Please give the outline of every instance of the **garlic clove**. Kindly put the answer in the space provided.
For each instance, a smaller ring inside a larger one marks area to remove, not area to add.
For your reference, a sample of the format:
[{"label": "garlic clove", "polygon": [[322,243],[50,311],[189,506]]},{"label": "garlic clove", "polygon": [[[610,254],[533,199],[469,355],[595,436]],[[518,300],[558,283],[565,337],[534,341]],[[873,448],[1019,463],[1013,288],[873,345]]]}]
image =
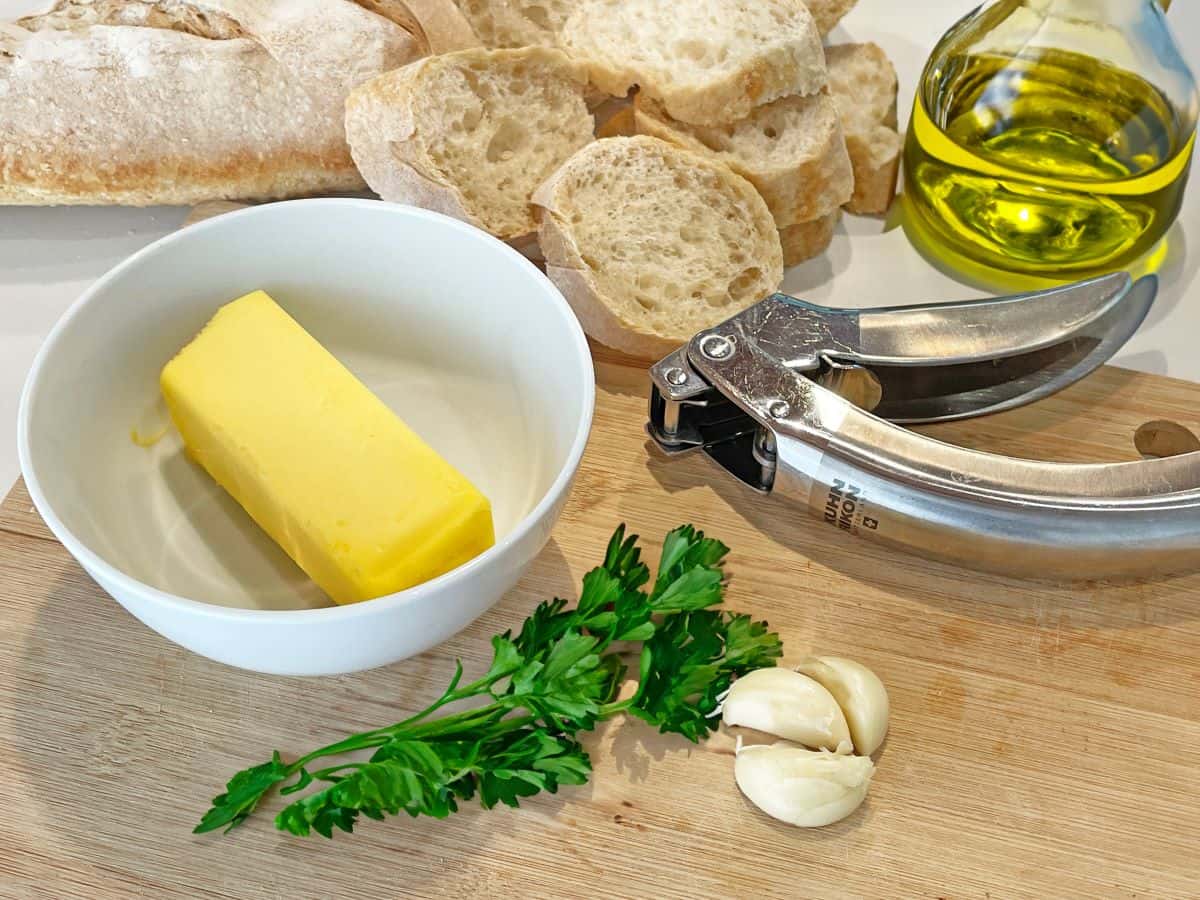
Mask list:
[{"label": "garlic clove", "polygon": [[785,743],[740,747],[735,762],[735,779],[742,793],[762,811],[781,821],[801,827],[819,827],[839,821],[854,812],[865,799],[874,771],[874,764],[868,757],[833,754],[826,751],[815,751]]},{"label": "garlic clove", "polygon": [[796,667],[796,671],[812,678],[828,690],[840,706],[845,716],[856,752],[868,757],[877,750],[885,738],[889,722],[889,699],[883,683],[874,672],[857,662],[841,657],[808,657]]},{"label": "garlic clove", "polygon": [[844,714],[836,699],[825,687],[806,675],[783,668],[766,668],[753,671],[739,678],[733,685],[723,701],[723,720],[726,725],[747,727],[814,748],[821,748],[840,753],[853,753],[851,734]]}]

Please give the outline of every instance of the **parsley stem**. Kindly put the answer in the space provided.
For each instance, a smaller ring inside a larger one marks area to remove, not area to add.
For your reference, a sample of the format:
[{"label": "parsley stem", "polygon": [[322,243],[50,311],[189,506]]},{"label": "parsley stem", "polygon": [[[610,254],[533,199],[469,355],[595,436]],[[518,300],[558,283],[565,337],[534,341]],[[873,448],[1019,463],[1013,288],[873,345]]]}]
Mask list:
[{"label": "parsley stem", "polygon": [[442,717],[430,722],[408,726],[403,729],[397,729],[395,736],[407,739],[418,739],[434,737],[443,737],[472,730],[481,726],[486,726],[500,719],[507,710],[506,706],[496,703]]},{"label": "parsley stem", "polygon": [[600,706],[597,716],[598,719],[605,719],[622,712],[626,711],[634,705],[636,697],[632,697],[625,700],[608,703]]},{"label": "parsley stem", "polygon": [[310,752],[287,766],[287,772],[289,777],[299,771],[313,761],[323,757],[364,749],[381,746],[391,739],[386,733],[387,729],[380,729],[375,731],[361,733]]}]

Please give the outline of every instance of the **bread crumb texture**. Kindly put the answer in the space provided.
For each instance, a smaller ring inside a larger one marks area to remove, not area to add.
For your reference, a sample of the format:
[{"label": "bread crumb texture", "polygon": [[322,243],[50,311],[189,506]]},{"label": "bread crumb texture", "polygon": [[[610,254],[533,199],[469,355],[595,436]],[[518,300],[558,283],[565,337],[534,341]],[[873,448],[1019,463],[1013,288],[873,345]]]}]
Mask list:
[{"label": "bread crumb texture", "polygon": [[806,95],[819,91],[827,78],[818,30],[807,8],[798,0],[675,0],[667,5],[657,0],[580,0],[562,27],[561,42],[566,49],[588,63],[593,83],[613,96],[623,96],[635,83],[647,95],[662,102],[671,116],[690,123],[709,124],[745,117],[756,106],[791,94]]},{"label": "bread crumb texture", "polygon": [[518,51],[468,50],[442,57],[428,66],[414,89],[413,107],[415,132],[424,142],[433,171],[426,174],[459,190],[464,207],[490,232],[509,238],[532,232],[536,226],[530,206],[531,193],[575,150],[592,140],[593,121],[583,100],[584,76],[558,51],[532,48]]},{"label": "bread crumb texture", "polygon": [[494,48],[517,48],[527,46],[556,46],[563,26],[573,5],[569,0],[453,0],[456,6],[469,23],[484,46]]},{"label": "bread crumb texture", "polygon": [[823,217],[849,200],[853,191],[853,176],[836,105],[827,91],[807,97],[790,96],[755,108],[748,117],[714,126],[687,125],[670,118],[659,103],[638,96],[636,111],[637,131],[665,139],[688,150],[708,154],[749,180],[760,191],[780,228]]},{"label": "bread crumb texture", "polygon": [[[761,197],[749,183],[723,166],[648,136],[600,140],[576,154],[560,173],[553,199],[554,215],[578,253],[578,258],[599,299],[621,319],[680,344],[701,328],[714,325],[770,293],[782,278],[781,252],[776,229]],[[568,260],[550,259],[551,263],[562,265]]]}]

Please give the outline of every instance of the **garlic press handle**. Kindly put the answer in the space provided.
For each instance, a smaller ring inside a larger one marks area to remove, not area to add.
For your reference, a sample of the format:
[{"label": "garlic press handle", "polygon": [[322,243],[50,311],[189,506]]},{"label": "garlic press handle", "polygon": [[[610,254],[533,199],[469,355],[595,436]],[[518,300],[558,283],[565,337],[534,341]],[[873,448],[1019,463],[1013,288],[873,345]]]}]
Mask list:
[{"label": "garlic press handle", "polygon": [[902,428],[863,411],[780,362],[740,330],[737,319],[695,337],[689,354],[700,375],[754,418],[765,436],[762,452],[773,455],[774,479],[768,491],[773,502],[799,503],[849,540],[864,537],[965,566],[1056,580],[1071,580],[1156,574],[1200,566],[1200,452],[1164,459],[1112,464],[1080,465],[1023,460],[955,447]]},{"label": "garlic press handle", "polygon": [[[1124,305],[1135,284],[1127,272],[1118,272],[1044,290],[993,298],[892,307],[878,307],[856,310],[858,330],[854,363],[903,367],[955,366],[976,363],[989,363],[1059,345],[1087,334],[1105,334],[1112,326],[1113,312]],[[1135,304],[1138,325],[1156,291],[1152,286],[1144,304]]]}]

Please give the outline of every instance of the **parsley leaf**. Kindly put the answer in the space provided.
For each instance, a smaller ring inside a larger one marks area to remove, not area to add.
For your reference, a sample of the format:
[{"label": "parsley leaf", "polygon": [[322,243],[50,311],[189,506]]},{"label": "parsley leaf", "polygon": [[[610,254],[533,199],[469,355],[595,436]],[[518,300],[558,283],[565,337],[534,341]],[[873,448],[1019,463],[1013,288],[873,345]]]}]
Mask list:
[{"label": "parsley leaf", "polygon": [[755,623],[749,617],[712,610],[701,610],[668,617],[642,649],[640,686],[628,711],[667,733],[678,733],[695,742],[715,729],[719,698],[731,685],[735,677],[757,668],[770,667],[783,653],[778,636],[768,631],[765,623]]},{"label": "parsley leaf", "polygon": [[260,800],[272,787],[290,777],[290,772],[282,762],[279,752],[275,751],[270,761],[239,772],[227,784],[226,791],[213,799],[213,807],[206,813],[197,827],[195,832],[205,832],[223,828],[228,831],[240,823],[252,813]]}]

